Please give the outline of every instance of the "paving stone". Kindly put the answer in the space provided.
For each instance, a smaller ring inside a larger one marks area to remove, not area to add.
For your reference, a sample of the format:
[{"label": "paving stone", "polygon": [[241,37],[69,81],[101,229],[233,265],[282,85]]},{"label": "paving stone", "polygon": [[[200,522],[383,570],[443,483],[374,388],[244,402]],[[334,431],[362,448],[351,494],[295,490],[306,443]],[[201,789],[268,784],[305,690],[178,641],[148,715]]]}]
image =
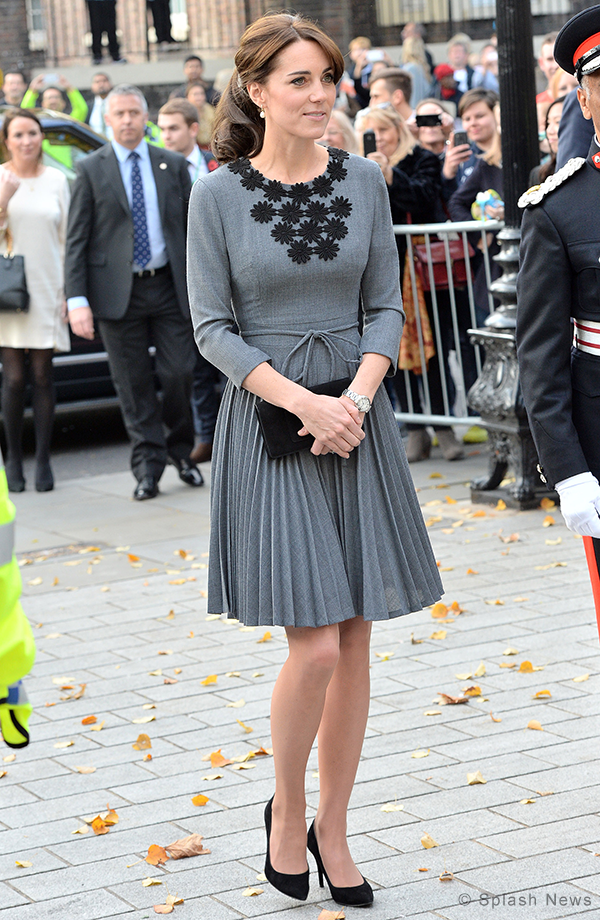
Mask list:
[{"label": "paving stone", "polygon": [[108,891],[102,889],[61,897],[51,897],[48,890],[48,897],[36,903],[32,903],[11,909],[11,920],[56,920],[56,917],[75,918],[79,920],[103,920],[127,913],[128,906],[122,899],[117,897]]},{"label": "paving stone", "polygon": [[5,910],[29,903],[28,899],[8,885],[3,882],[0,882],[0,911]]},{"label": "paving stone", "polygon": [[581,845],[596,839],[600,836],[600,817],[594,813],[568,820],[556,821],[546,825],[518,829],[503,833],[479,837],[479,842],[510,856],[519,857],[551,852]]}]

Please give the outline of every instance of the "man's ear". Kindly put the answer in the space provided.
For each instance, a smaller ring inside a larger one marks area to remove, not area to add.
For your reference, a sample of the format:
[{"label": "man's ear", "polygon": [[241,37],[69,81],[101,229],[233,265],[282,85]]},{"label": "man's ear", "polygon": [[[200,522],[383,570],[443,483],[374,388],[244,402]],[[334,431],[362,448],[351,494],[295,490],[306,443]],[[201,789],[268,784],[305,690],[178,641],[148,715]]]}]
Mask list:
[{"label": "man's ear", "polygon": [[398,110],[401,105],[405,102],[405,96],[402,90],[397,89],[392,93],[391,100],[392,104],[394,108]]},{"label": "man's ear", "polygon": [[589,108],[588,104],[587,95],[585,91],[582,87],[577,87],[577,96],[581,109],[583,115],[586,120],[592,120],[592,114]]}]

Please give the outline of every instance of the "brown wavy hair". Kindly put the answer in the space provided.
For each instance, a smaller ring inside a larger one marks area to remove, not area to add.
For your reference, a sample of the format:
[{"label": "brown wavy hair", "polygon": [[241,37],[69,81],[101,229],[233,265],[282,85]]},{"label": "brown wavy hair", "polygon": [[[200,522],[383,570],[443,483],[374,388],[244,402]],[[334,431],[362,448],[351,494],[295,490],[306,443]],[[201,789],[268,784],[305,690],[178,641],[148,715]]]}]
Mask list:
[{"label": "brown wavy hair", "polygon": [[322,31],[315,23],[299,15],[284,13],[268,13],[255,21],[244,31],[235,58],[235,68],[229,82],[218,103],[215,123],[212,136],[211,148],[220,163],[227,163],[242,157],[252,157],[259,153],[263,145],[265,125],[257,107],[251,100],[247,90],[248,85],[255,82],[264,84],[277,65],[277,55],[292,43],[309,40],[317,43],[332,63],[334,82],[339,82],[344,70],[344,61],[342,53],[333,40]]}]

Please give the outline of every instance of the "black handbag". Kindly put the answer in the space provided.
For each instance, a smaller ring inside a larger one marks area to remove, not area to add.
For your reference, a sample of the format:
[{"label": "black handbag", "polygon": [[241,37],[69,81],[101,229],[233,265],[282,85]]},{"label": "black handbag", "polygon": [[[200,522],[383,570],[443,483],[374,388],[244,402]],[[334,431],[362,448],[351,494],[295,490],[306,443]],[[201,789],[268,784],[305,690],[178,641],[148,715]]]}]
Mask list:
[{"label": "black handbag", "polygon": [[[312,435],[299,436],[297,432],[303,427],[303,422],[297,416],[285,409],[274,405],[262,399],[258,399],[255,406],[262,435],[268,456],[272,459],[280,458],[303,450],[310,449],[315,440]],[[335,397],[341,396],[343,391],[350,386],[351,378],[343,378],[307,388],[313,393]]]},{"label": "black handbag", "polygon": [[26,281],[24,257],[20,255],[15,255],[12,250],[12,240],[7,230],[7,251],[0,259],[0,312],[17,313],[26,313],[29,309],[29,294]]}]

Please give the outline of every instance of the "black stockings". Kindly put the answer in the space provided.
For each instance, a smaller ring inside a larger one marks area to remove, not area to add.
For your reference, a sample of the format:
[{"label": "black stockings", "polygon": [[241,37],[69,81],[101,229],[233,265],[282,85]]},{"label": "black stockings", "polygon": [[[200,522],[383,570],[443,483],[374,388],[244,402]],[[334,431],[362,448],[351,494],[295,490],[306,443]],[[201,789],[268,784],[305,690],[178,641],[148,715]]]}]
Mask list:
[{"label": "black stockings", "polygon": [[[7,447],[6,463],[17,464],[22,463],[22,433],[27,369],[26,354],[24,349],[2,347],[2,409]],[[50,446],[53,428],[55,399],[54,394],[52,363],[53,349],[30,349],[28,353],[29,370],[32,386],[32,395],[36,448],[36,463],[46,465],[49,461]]]}]

